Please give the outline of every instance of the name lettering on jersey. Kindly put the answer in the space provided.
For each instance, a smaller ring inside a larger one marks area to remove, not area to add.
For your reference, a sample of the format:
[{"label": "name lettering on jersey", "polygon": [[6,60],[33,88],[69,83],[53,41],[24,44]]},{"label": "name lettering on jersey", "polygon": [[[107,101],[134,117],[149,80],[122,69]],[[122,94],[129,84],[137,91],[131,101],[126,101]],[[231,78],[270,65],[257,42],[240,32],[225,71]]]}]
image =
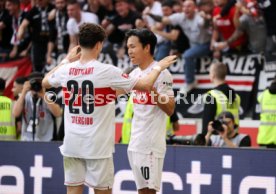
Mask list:
[{"label": "name lettering on jersey", "polygon": [[79,68],[70,68],[69,71],[69,75],[77,76],[78,75],[86,75],[93,74],[94,68],[95,67],[90,67],[88,68],[83,68],[85,69],[81,68],[83,69]]},{"label": "name lettering on jersey", "polygon": [[71,116],[72,122],[72,123],[82,125],[92,125],[93,123],[93,118],[91,117],[77,116]]},{"label": "name lettering on jersey", "polygon": [[134,91],[133,92],[133,103],[137,104],[150,105],[156,105],[155,100],[154,102],[154,97],[153,92],[151,96],[151,93],[137,90]]}]

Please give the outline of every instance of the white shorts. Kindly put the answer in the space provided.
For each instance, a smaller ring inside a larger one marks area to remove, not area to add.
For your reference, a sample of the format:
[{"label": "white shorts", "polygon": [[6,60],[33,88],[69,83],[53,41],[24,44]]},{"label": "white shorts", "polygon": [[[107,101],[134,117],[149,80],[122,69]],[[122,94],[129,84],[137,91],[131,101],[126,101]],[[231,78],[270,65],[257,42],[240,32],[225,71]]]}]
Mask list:
[{"label": "white shorts", "polygon": [[164,158],[157,157],[154,153],[148,154],[144,154],[136,152],[130,151],[128,151],[128,156],[129,162],[133,172],[136,185],[137,189],[141,189],[146,188],[153,189],[157,191],[161,190],[160,189],[161,179],[164,160]]},{"label": "white shorts", "polygon": [[76,186],[84,184],[95,189],[102,190],[106,190],[112,188],[112,187],[114,180],[114,169],[113,158],[95,159],[83,159],[79,158],[67,157],[63,156],[64,164],[64,168],[65,180],[64,184],[68,186]]}]

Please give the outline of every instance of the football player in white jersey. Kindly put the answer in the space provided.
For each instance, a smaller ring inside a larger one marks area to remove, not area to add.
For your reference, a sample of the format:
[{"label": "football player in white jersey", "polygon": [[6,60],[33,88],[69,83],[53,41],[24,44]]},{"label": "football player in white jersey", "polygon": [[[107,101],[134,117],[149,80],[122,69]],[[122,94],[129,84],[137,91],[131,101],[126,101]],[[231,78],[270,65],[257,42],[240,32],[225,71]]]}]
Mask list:
[{"label": "football player in white jersey", "polygon": [[67,194],[81,194],[83,191],[83,185],[86,184],[94,189],[95,194],[110,194],[114,179],[114,170],[113,161],[115,124],[115,89],[122,89],[127,92],[133,89],[150,91],[155,81],[161,72],[171,64],[175,62],[175,56],[170,56],[160,61],[156,67],[145,77],[141,78],[126,77],[120,69],[112,65],[102,63],[97,60],[102,48],[104,39],[106,38],[105,30],[101,27],[95,24],[88,24],[80,25],[79,42],[81,50],[79,60],[72,62],[78,57],[77,52],[78,48],[73,48],[67,56],[65,61],[48,73],[43,80],[43,84],[46,88],[62,86],[64,95],[65,111],[64,117],[65,127],[65,135],[63,144],[60,148],[64,161],[65,183],[67,187]]},{"label": "football player in white jersey", "polygon": [[[154,194],[160,189],[161,177],[166,148],[166,117],[173,114],[175,106],[174,95],[172,88],[173,79],[169,71],[165,68],[161,73],[155,83],[151,92],[138,90],[134,88],[132,91],[134,109],[134,114],[132,122],[130,142],[128,148],[128,154],[130,165],[132,169],[139,194]],[[126,35],[128,53],[132,63],[139,66],[129,74],[132,77],[138,77],[142,79],[147,76],[150,72],[158,66],[158,62],[155,61],[153,56],[156,43],[156,37],[152,32],[146,29],[132,29]]]}]

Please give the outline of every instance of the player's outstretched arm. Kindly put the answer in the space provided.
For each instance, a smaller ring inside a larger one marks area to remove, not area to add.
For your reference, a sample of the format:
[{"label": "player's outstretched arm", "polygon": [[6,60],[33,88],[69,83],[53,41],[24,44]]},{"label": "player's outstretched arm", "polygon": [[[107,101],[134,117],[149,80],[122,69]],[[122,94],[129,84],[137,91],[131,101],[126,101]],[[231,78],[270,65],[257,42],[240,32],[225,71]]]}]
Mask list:
[{"label": "player's outstretched arm", "polygon": [[80,51],[80,46],[75,46],[67,55],[61,62],[60,64],[53,69],[48,73],[47,73],[42,81],[42,86],[46,88],[47,89],[53,87],[49,82],[49,77],[56,71],[65,64],[72,62],[73,62],[79,59],[81,54]]},{"label": "player's outstretched arm", "polygon": [[149,91],[150,92],[154,84],[160,73],[172,64],[174,64],[177,60],[177,56],[175,55],[170,55],[172,56],[168,56],[159,61],[158,63],[148,75],[138,80],[135,86],[134,85],[134,89],[139,90]]}]

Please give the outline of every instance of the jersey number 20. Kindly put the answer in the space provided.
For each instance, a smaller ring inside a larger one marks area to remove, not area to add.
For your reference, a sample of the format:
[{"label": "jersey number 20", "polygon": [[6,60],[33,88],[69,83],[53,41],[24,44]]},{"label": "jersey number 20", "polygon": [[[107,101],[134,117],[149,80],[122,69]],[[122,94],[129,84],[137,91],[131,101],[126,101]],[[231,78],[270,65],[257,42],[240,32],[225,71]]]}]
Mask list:
[{"label": "jersey number 20", "polygon": [[[80,88],[79,87],[78,82],[74,80],[69,80],[67,83],[67,88],[69,92],[73,92],[69,100],[69,112],[73,114],[79,114],[79,108],[73,106],[73,105],[75,102],[76,98],[80,101],[83,113],[88,114],[89,114],[93,113],[94,109],[94,87],[92,82],[88,80],[83,81]],[[79,93],[79,89],[80,89],[81,93],[81,96]],[[79,98],[80,96],[80,100]]]}]

